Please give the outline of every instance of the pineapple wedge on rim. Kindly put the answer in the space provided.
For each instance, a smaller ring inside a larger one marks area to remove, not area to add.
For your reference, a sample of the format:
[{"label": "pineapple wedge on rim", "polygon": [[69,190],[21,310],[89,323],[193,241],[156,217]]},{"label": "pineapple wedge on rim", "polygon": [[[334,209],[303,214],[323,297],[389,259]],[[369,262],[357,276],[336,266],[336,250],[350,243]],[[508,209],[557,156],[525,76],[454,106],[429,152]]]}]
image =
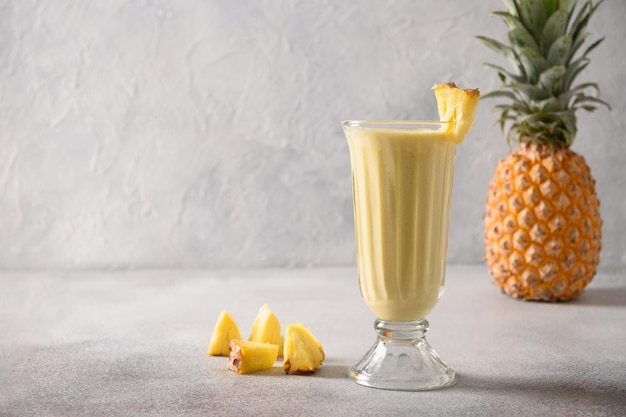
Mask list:
[{"label": "pineapple wedge on rim", "polygon": [[272,368],[277,358],[278,352],[278,345],[266,343],[241,340],[231,340],[229,343],[230,349],[228,369],[232,370],[239,374],[245,374],[255,372]]},{"label": "pineapple wedge on rim", "polygon": [[435,84],[433,88],[437,102],[440,121],[449,122],[446,131],[450,133],[454,142],[458,144],[462,143],[465,137],[470,130],[474,122],[476,109],[479,101],[480,94],[478,89],[461,89],[451,82],[441,84]]},{"label": "pineapple wedge on rim", "polygon": [[234,339],[241,339],[241,336],[239,328],[232,316],[225,310],[223,310],[218,318],[207,350],[207,354],[215,356],[229,356],[230,352],[229,342]]},{"label": "pineapple wedge on rim", "polygon": [[251,334],[247,340],[257,342],[275,344],[279,346],[278,351],[278,356],[282,356],[284,341],[283,337],[281,334],[281,329],[280,322],[267,304],[264,304],[260,309],[253,323]]},{"label": "pineapple wedge on rim", "polygon": [[284,349],[283,355],[284,359],[283,366],[285,373],[311,373],[317,371],[322,364],[325,358],[325,354],[321,344],[315,337],[308,328],[299,323],[287,325],[285,332]]}]

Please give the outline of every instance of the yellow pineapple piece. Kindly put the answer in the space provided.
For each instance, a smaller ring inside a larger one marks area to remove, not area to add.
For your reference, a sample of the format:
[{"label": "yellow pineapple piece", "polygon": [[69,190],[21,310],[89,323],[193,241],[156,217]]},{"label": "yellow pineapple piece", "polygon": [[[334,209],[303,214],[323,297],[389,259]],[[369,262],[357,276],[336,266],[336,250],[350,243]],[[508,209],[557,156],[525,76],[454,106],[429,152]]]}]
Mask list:
[{"label": "yellow pineapple piece", "polygon": [[279,356],[282,356],[284,342],[279,321],[266,303],[260,309],[254,321],[250,337],[247,339],[250,341],[275,344],[279,346],[278,353],[279,351]]},{"label": "yellow pineapple piece", "polygon": [[244,374],[268,369],[272,368],[277,358],[279,345],[265,343],[241,340],[231,340],[229,344],[230,350],[228,368],[240,374]]},{"label": "yellow pineapple piece", "polygon": [[284,359],[283,367],[286,373],[309,373],[317,371],[325,358],[325,354],[321,344],[310,331],[299,322],[296,324],[287,325],[285,332],[284,349],[283,353]]},{"label": "yellow pineapple piece", "polygon": [[449,122],[446,130],[451,133],[453,141],[458,145],[462,142],[474,123],[475,113],[479,100],[480,94],[478,89],[460,89],[452,82],[441,84],[437,84],[433,87],[438,107],[439,117],[441,121]]},{"label": "yellow pineapple piece", "polygon": [[217,356],[229,356],[230,350],[229,341],[235,339],[241,339],[241,336],[239,328],[232,316],[225,310],[223,310],[218,318],[207,350],[207,354]]}]

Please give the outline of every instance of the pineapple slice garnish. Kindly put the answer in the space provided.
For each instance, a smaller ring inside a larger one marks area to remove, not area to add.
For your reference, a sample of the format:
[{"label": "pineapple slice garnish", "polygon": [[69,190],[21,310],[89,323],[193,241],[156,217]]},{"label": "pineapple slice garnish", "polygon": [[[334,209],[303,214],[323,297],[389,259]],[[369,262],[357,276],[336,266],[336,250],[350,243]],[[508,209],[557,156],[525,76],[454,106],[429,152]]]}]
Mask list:
[{"label": "pineapple slice garnish", "polygon": [[474,122],[475,114],[479,99],[480,94],[478,89],[463,89],[459,88],[452,82],[441,84],[436,84],[433,88],[437,102],[440,121],[449,122],[446,131],[450,133],[453,141],[457,144],[462,143],[465,137],[470,130]]},{"label": "pineapple slice garnish", "polygon": [[260,309],[253,323],[251,334],[248,340],[250,341],[274,344],[279,345],[278,352],[279,352],[278,356],[282,356],[284,342],[279,321],[266,303]]},{"label": "pineapple slice garnish", "polygon": [[229,342],[234,339],[240,339],[242,338],[237,324],[231,315],[225,310],[223,310],[218,318],[207,350],[207,354],[215,356],[229,356],[230,352]]},{"label": "pineapple slice garnish", "polygon": [[287,325],[285,332],[284,347],[283,355],[284,359],[283,367],[286,373],[311,373],[317,371],[325,358],[325,354],[321,344],[310,331],[299,322],[295,324]]},{"label": "pineapple slice garnish", "polygon": [[279,345],[265,343],[241,340],[232,340],[229,342],[230,350],[228,368],[240,374],[244,374],[268,369],[272,368],[277,358]]}]

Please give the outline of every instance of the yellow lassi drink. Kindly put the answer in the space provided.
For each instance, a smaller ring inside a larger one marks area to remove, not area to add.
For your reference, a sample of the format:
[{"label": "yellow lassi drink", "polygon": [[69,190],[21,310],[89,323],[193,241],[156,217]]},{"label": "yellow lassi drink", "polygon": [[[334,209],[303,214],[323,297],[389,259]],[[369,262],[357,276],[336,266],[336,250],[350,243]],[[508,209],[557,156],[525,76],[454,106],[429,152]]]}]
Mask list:
[{"label": "yellow lassi drink", "polygon": [[456,145],[445,128],[446,124],[437,122],[343,122],[349,146],[352,171],[357,261],[361,293],[368,306],[379,319],[387,321],[413,321],[424,319],[436,304],[444,289],[447,243]]},{"label": "yellow lassi drink", "polygon": [[348,375],[358,384],[375,388],[416,391],[442,388],[455,384],[455,371],[442,360],[427,342],[425,335],[429,328],[427,316],[437,303],[444,289],[446,258],[456,146],[462,142],[471,128],[480,95],[478,89],[461,89],[451,82],[433,86],[440,122],[364,121],[342,121],[349,148],[352,171],[355,228],[358,270],[361,293],[370,310],[375,314],[374,329],[377,335],[376,341],[360,360],[348,369]]}]

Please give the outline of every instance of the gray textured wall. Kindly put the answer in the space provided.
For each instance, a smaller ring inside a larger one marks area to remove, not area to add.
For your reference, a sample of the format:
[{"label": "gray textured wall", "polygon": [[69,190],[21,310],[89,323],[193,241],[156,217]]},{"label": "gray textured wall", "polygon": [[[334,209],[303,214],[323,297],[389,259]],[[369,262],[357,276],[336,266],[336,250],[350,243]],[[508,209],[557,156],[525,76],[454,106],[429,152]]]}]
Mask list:
[{"label": "gray textured wall", "polygon": [[[131,267],[234,267],[336,265],[353,264],[354,248],[348,149],[338,121],[348,118],[409,119],[437,117],[431,85],[452,79],[463,87],[480,87],[484,93],[499,85],[494,73],[480,64],[499,58],[473,38],[476,34],[503,36],[505,26],[488,12],[504,8],[499,0],[378,1],[138,0],[84,1],[80,0],[3,0],[0,9],[0,269]],[[589,27],[596,36],[606,36],[584,78],[599,81],[614,110],[579,115],[580,133],[573,149],[585,155],[597,181],[605,224],[602,266],[626,265],[626,226],[624,112],[626,1],[607,0]],[[449,254],[450,263],[482,263],[482,213],[489,180],[497,162],[509,149],[494,123],[490,102],[481,102],[474,130],[458,150]]]}]

